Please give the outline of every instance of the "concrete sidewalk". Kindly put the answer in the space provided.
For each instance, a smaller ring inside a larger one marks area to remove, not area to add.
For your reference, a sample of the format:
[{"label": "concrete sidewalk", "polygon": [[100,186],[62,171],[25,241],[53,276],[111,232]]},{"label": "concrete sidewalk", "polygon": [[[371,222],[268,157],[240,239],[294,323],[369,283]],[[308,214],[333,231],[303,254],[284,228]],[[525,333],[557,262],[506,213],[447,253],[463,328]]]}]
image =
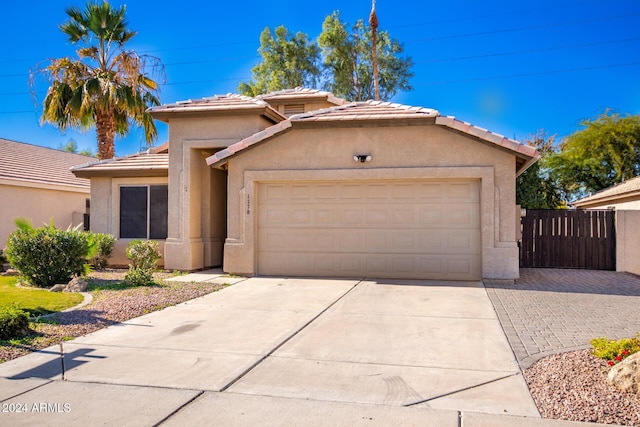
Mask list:
[{"label": "concrete sidewalk", "polygon": [[0,365],[0,425],[238,425],[408,425],[461,426],[541,425],[568,426],[581,424],[540,419],[482,283],[261,278],[225,278],[216,272],[209,277],[180,276],[174,280],[237,280],[236,284],[221,291],[87,335],[64,344],[62,357],[57,346]]}]

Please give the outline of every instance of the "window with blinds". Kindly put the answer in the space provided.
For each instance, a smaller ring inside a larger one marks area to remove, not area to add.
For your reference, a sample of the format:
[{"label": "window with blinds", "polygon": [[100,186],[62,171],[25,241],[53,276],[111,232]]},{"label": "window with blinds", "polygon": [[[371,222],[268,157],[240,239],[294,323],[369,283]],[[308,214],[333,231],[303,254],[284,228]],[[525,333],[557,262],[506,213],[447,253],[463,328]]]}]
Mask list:
[{"label": "window with blinds", "polygon": [[168,185],[142,185],[140,186],[124,186],[120,187],[120,229],[119,238],[166,239],[168,227]]}]

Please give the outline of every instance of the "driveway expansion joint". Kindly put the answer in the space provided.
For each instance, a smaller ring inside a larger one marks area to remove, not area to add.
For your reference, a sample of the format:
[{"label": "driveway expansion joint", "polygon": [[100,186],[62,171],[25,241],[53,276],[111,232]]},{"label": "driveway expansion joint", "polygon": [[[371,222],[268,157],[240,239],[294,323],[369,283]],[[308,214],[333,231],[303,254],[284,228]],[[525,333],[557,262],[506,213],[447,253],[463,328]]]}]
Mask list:
[{"label": "driveway expansion joint", "polygon": [[518,372],[504,376],[487,381],[466,387],[456,390],[438,395],[434,396],[415,402],[403,405],[401,405],[405,407],[409,407],[425,403],[462,392],[470,390],[490,384],[512,377],[517,376],[522,374]]},{"label": "driveway expansion joint", "polygon": [[155,427],[159,426],[162,424],[170,418],[175,415],[179,412],[184,408],[194,402],[206,392],[204,391],[199,391],[196,395],[180,406],[161,420],[152,426]]},{"label": "driveway expansion joint", "polygon": [[244,377],[262,363],[274,353],[306,328],[341,300],[352,291],[361,283],[365,280],[360,280],[351,287],[334,301],[322,310],[316,315],[299,328],[259,359],[226,385],[220,389],[220,392],[224,392]]},{"label": "driveway expansion joint", "polygon": [[50,380],[46,382],[33,387],[28,389],[24,391],[8,397],[4,399],[0,399],[0,402],[3,402],[11,400],[28,393],[34,390],[38,389],[55,381],[56,380]]}]

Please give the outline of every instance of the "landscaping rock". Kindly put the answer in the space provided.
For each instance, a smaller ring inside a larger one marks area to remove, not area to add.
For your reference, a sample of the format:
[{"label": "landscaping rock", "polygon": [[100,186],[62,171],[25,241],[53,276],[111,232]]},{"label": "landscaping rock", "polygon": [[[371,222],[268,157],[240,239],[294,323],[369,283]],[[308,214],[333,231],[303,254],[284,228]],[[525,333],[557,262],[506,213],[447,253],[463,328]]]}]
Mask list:
[{"label": "landscaping rock", "polygon": [[87,290],[88,285],[86,281],[80,277],[74,277],[63,290],[65,292],[83,292]]},{"label": "landscaping rock", "polygon": [[63,291],[66,287],[68,285],[64,284],[57,284],[55,285],[48,290],[51,292],[59,292]]},{"label": "landscaping rock", "polygon": [[607,377],[608,382],[624,392],[634,393],[640,396],[640,351],[628,357],[612,367]]},{"label": "landscaping rock", "polygon": [[5,270],[2,274],[2,275],[7,276],[18,276],[19,274],[20,273],[16,270],[11,268],[5,268]]}]

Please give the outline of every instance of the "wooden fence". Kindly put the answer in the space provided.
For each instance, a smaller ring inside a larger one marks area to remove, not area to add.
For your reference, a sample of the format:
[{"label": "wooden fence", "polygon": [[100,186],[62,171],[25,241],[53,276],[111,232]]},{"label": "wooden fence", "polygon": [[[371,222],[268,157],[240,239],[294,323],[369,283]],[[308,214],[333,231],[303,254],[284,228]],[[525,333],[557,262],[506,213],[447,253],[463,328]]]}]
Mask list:
[{"label": "wooden fence", "polygon": [[608,210],[527,210],[526,215],[522,219],[522,240],[520,250],[520,267],[567,268],[609,270],[615,270],[615,212]]}]

